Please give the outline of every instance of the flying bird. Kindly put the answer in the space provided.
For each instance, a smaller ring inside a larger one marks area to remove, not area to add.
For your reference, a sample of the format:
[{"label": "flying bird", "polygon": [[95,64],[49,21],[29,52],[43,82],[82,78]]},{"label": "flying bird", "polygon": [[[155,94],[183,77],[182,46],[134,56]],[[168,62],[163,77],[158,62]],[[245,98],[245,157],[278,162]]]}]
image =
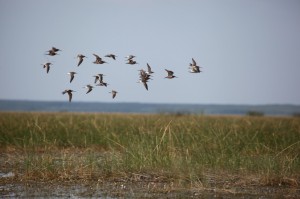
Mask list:
[{"label": "flying bird", "polygon": [[45,55],[53,56],[58,55],[56,51],[53,51],[52,49],[48,51],[47,50],[48,54]]},{"label": "flying bird", "polygon": [[128,64],[133,65],[138,63],[132,59],[128,59],[128,62],[125,64]]},{"label": "flying bird", "polygon": [[50,51],[56,52],[61,51],[60,49],[53,47],[52,48]]},{"label": "flying bird", "polygon": [[116,95],[118,92],[114,90],[110,91],[112,92],[108,92],[112,94],[112,95],[113,100],[116,96]]},{"label": "flying bird", "polygon": [[70,75],[70,84],[73,80],[76,73],[77,74],[76,72],[69,72],[66,74]]},{"label": "flying bird", "polygon": [[46,69],[47,74],[48,73],[50,69],[50,65],[54,65],[52,63],[48,62],[44,64],[42,64],[44,69],[45,67]]},{"label": "flying bird", "polygon": [[198,66],[196,62],[192,57],[192,63],[190,63],[190,68],[189,66],[190,70],[190,73],[198,73],[203,72],[200,70],[200,66]]},{"label": "flying bird", "polygon": [[129,56],[124,57],[127,58],[128,61],[131,60],[137,56],[131,55],[127,55]]},{"label": "flying bird", "polygon": [[154,73],[151,69],[150,65],[147,63],[147,73],[150,74]]},{"label": "flying bird", "polygon": [[116,58],[117,56],[113,54],[107,54],[109,55],[105,55],[105,57],[109,57],[115,60],[116,60]]},{"label": "flying bird", "polygon": [[86,56],[81,54],[78,54],[77,57],[79,60],[78,65],[76,66],[78,66],[82,63],[84,58],[86,58]]},{"label": "flying bird", "polygon": [[96,54],[92,54],[96,57],[96,60],[92,63],[97,64],[99,64],[108,63],[106,62],[104,60],[103,61],[101,57]]},{"label": "flying bird", "polygon": [[76,92],[76,91],[69,89],[67,89],[61,93],[64,95],[66,93],[68,93],[69,98],[69,102],[71,102],[72,98],[72,92]]},{"label": "flying bird", "polygon": [[87,88],[88,89],[86,93],[87,94],[92,91],[93,87],[94,86],[92,86],[88,84],[89,85],[87,85],[84,87],[82,88]]},{"label": "flying bird", "polygon": [[171,78],[176,78],[178,77],[174,76],[174,72],[170,70],[165,69],[165,71],[169,74],[164,78],[173,79]]},{"label": "flying bird", "polygon": [[98,74],[92,77],[95,77],[95,79],[94,83],[96,84],[98,80],[99,81],[99,83],[103,82],[103,76],[106,76],[103,74]]},{"label": "flying bird", "polygon": [[147,91],[148,89],[148,85],[147,83],[150,79],[151,75],[147,73],[147,72],[142,69],[138,71],[140,71],[140,76],[139,74],[140,79],[138,83],[143,83],[143,84]]}]

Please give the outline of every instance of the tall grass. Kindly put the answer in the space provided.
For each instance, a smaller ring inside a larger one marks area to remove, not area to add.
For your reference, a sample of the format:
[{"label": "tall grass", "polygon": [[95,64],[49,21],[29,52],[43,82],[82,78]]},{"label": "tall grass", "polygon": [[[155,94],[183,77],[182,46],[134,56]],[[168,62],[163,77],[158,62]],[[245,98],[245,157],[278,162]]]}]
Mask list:
[{"label": "tall grass", "polygon": [[295,184],[299,183],[300,171],[300,118],[295,118],[212,116],[205,116],[187,115],[183,116],[169,115],[102,114],[60,113],[0,113],[0,139],[1,153],[6,154],[14,171],[20,179],[32,179],[37,177],[44,179],[97,179],[117,177],[126,178],[151,176],[152,180],[160,178],[185,182],[192,182],[209,183],[211,175],[224,176],[236,175],[241,177],[254,176],[261,182],[268,184],[281,182],[285,179],[290,179]]}]

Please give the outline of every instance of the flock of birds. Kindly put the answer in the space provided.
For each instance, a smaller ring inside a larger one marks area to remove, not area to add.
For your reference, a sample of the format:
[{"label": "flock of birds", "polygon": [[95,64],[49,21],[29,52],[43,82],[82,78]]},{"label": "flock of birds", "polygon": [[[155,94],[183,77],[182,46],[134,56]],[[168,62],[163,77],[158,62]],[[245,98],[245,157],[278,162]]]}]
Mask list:
[{"label": "flock of birds", "polygon": [[[151,80],[151,77],[154,72],[152,71],[151,67],[147,62],[147,68],[146,70],[142,69],[139,70],[139,79],[138,83],[142,83],[147,91],[148,89],[148,81]],[[98,74],[94,76],[95,78],[94,84],[97,86],[103,86],[107,87],[108,83],[104,82],[104,74]],[[192,73],[198,73],[202,72],[200,69],[201,67],[197,65],[196,61],[192,58],[192,63],[189,64],[189,72]],[[128,64],[132,65],[139,64],[133,59],[137,56],[131,55],[129,55],[125,57],[127,62],[125,63]],[[58,51],[62,51],[60,49],[53,47],[50,50],[46,51],[48,56],[54,56],[58,55]],[[101,57],[96,54],[92,54],[96,57],[95,58],[94,64],[101,64],[108,63],[101,58]],[[165,69],[166,73],[167,71],[167,76],[164,78],[170,79],[177,78],[172,70]],[[77,91],[75,91],[71,89],[65,89],[62,93],[62,94],[66,94],[67,93],[69,97],[69,102],[73,101],[72,100],[72,93]],[[82,54],[78,54],[77,56],[78,60],[77,66],[79,67],[83,62],[86,57],[86,56]],[[49,73],[50,67],[52,64],[51,62],[47,62],[43,64],[42,64],[44,69],[46,69],[46,72]],[[70,84],[74,79],[74,78],[77,73],[73,71],[66,73],[71,76],[70,77]],[[90,93],[93,89],[94,87],[89,84],[82,88],[86,88],[87,90],[86,94]],[[104,56],[110,58],[116,61],[116,55],[112,54],[108,54]],[[112,93],[112,98],[114,99],[118,93],[115,89],[108,93]],[[96,83],[99,82],[98,84]]]}]

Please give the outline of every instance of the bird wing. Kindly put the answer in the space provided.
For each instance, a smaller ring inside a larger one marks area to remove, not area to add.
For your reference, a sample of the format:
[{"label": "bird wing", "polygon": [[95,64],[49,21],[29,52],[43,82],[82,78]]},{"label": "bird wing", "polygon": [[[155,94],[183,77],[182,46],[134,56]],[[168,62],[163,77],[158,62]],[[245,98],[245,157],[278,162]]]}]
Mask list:
[{"label": "bird wing", "polygon": [[143,80],[144,87],[145,85],[146,90],[148,90],[148,86],[146,82],[144,81]]},{"label": "bird wing", "polygon": [[77,66],[78,66],[83,62],[83,58],[81,57],[79,57],[79,61]]},{"label": "bird wing", "polygon": [[97,84],[95,83],[99,80],[99,76],[98,75],[93,77],[95,77],[95,79],[94,83]]},{"label": "bird wing", "polygon": [[99,60],[97,59],[102,60],[101,57],[97,56],[99,55],[93,54],[96,58],[97,60]]},{"label": "bird wing", "polygon": [[150,65],[147,63],[148,73],[151,73],[152,72],[151,69]]},{"label": "bird wing", "polygon": [[70,84],[74,78],[74,73],[71,73],[70,76]]},{"label": "bird wing", "polygon": [[92,87],[87,87],[89,88],[86,94],[92,91]]},{"label": "bird wing", "polygon": [[168,76],[172,76],[174,73],[175,72],[165,69],[167,71],[168,75]]},{"label": "bird wing", "polygon": [[192,63],[192,65],[196,66],[197,65],[195,60],[192,58],[193,65]]},{"label": "bird wing", "polygon": [[47,67],[47,73],[48,73],[50,69],[50,65],[45,66]]},{"label": "bird wing", "polygon": [[72,92],[68,92],[69,98],[69,102],[71,102],[72,98]]}]

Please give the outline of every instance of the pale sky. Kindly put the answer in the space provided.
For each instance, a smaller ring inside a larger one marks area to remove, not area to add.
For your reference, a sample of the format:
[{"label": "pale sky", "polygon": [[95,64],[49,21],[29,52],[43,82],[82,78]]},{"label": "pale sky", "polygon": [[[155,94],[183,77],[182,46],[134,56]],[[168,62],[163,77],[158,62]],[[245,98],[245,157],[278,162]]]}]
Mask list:
[{"label": "pale sky", "polygon": [[[40,100],[45,101],[67,101],[68,96],[60,94],[64,89],[72,89],[76,91],[73,96],[73,102],[117,102],[170,103],[223,104],[300,104],[300,1],[296,0],[97,0],[78,1],[74,0],[0,0],[0,99]],[[138,69],[145,69],[148,62],[154,72],[152,79],[148,84],[150,90],[146,91],[142,84],[137,83],[139,78]],[[95,85],[93,75],[98,73],[105,74],[104,80],[109,84],[107,88],[97,86],[88,95],[83,87],[87,84]],[[190,74],[188,68],[193,57],[202,68],[203,72],[199,74]],[[53,46],[63,50],[57,56],[51,57],[43,54]],[[125,56],[131,54],[136,56],[137,65],[125,65]],[[100,55],[108,64],[99,65],[93,64],[94,59],[93,53]],[[164,69],[173,70],[178,79],[165,79],[166,73]],[[41,64],[49,61],[53,63],[48,75]],[[77,67],[77,54],[83,54],[88,57]],[[103,56],[112,52],[118,56],[116,61]],[[70,84],[68,72],[73,71],[78,73]],[[112,99],[109,93],[113,89],[119,92],[116,98]]]}]

